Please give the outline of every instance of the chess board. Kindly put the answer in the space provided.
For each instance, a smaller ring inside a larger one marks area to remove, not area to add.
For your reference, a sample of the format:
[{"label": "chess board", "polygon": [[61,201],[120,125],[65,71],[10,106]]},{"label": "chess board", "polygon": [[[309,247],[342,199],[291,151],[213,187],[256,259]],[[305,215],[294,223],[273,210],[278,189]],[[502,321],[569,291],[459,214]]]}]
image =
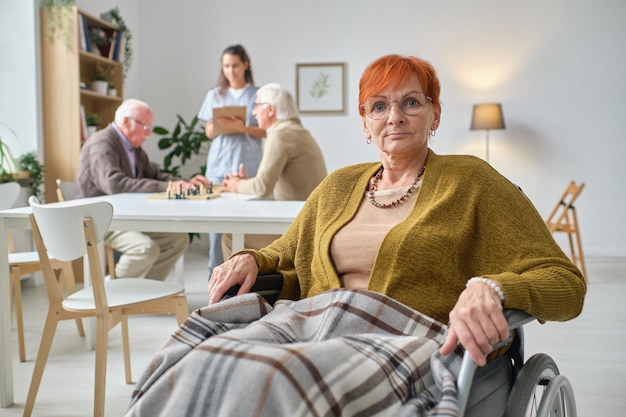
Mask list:
[{"label": "chess board", "polygon": [[147,199],[153,199],[184,200],[206,200],[219,197],[223,189],[222,185],[215,185],[208,189],[203,188],[205,187],[187,190],[175,190],[172,186],[168,187],[167,191],[158,193],[150,194]]}]

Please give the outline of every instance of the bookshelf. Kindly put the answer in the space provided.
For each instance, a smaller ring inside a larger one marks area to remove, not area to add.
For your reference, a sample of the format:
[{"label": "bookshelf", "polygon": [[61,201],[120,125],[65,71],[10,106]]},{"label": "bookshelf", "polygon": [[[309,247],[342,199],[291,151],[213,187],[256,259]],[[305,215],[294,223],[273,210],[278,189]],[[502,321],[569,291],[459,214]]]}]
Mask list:
[{"label": "bookshelf", "polygon": [[[123,100],[123,41],[120,31],[111,23],[89,14],[75,7],[69,8],[58,7],[53,10],[41,8],[41,41],[43,124],[43,147],[45,174],[45,190],[47,202],[56,201],[56,178],[66,181],[75,181],[79,157],[82,144],[86,138],[86,115],[95,114],[98,120],[98,129],[105,127],[114,119],[114,112]],[[92,78],[97,71],[105,71],[109,76],[108,83],[116,89],[116,95],[98,92],[92,88]],[[87,36],[92,30],[104,34],[108,44],[99,47]],[[48,19],[50,13],[56,14],[55,21]]]}]

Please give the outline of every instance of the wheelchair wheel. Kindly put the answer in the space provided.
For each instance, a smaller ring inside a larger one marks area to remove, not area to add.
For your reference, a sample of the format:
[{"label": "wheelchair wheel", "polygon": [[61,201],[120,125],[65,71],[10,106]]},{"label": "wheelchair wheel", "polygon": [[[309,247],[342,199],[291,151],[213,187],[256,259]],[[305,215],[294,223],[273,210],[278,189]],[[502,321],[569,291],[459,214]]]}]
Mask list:
[{"label": "wheelchair wheel", "polygon": [[535,354],[522,367],[514,384],[508,400],[505,415],[507,417],[576,417],[574,398],[571,386],[565,377],[559,375],[558,367],[551,357],[544,354]]}]

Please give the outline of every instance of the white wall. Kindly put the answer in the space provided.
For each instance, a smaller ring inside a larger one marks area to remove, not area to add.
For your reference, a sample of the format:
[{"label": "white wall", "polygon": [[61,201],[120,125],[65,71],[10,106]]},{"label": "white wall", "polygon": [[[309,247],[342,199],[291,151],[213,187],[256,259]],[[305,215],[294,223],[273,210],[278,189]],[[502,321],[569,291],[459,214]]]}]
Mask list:
[{"label": "white wall", "polygon": [[[506,176],[521,186],[545,218],[570,180],[587,182],[578,206],[584,248],[587,256],[626,256],[626,222],[622,220],[622,207],[626,206],[626,194],[618,181],[626,177],[626,168],[621,159],[626,153],[626,119],[619,112],[624,110],[626,59],[624,52],[626,2],[619,0],[566,0],[511,2],[488,0],[429,2],[421,0],[341,0],[262,1],[246,0],[223,2],[200,0],[139,0],[117,2],[133,34],[134,62],[124,93],[151,102],[157,123],[172,128],[178,114],[189,120],[196,114],[207,90],[215,85],[219,71],[219,55],[226,46],[241,42],[251,55],[256,85],[277,81],[295,90],[295,63],[347,62],[347,115],[301,117],[321,145],[330,170],[359,161],[379,159],[374,146],[365,144],[356,107],[358,80],[364,66],[379,56],[390,52],[419,55],[435,64],[442,82],[443,122],[431,145],[438,153],[459,153],[484,154],[484,132],[468,130],[473,103],[496,101],[503,103],[507,130],[491,132],[491,163]],[[78,6],[96,15],[115,5],[115,0],[77,0]],[[155,161],[162,161],[154,139],[146,144]]]},{"label": "white wall", "polygon": [[0,136],[9,146],[15,158],[25,153],[37,150],[41,131],[40,127],[37,121],[39,117],[38,57],[37,46],[38,42],[37,19],[38,10],[32,2],[21,0],[0,0]]},{"label": "white wall", "polygon": [[490,0],[431,2],[411,0],[343,0],[287,1],[275,0],[234,2],[142,0],[140,17],[142,46],[138,53],[141,64],[140,95],[154,106],[157,123],[173,126],[177,112],[189,119],[196,113],[206,92],[217,81],[220,51],[232,43],[243,43],[251,56],[256,84],[279,82],[295,90],[295,64],[311,62],[346,62],[348,70],[348,114],[340,116],[302,116],[303,122],[319,141],[330,169],[360,161],[378,159],[374,146],[365,144],[357,109],[358,79],[365,66],[380,55],[392,52],[418,55],[434,63],[442,82],[443,115],[441,127],[431,145],[439,153],[469,153],[484,156],[484,132],[468,131],[473,103],[496,101],[503,103],[507,130],[491,132],[491,162],[498,170],[523,188],[545,218],[571,179],[587,183],[578,205],[583,242],[587,255],[626,255],[626,222],[621,220],[626,194],[616,181],[626,176],[622,159],[626,153],[626,118],[617,113],[624,110],[626,59],[624,52],[626,3],[620,0],[591,2],[580,0],[505,2]]}]

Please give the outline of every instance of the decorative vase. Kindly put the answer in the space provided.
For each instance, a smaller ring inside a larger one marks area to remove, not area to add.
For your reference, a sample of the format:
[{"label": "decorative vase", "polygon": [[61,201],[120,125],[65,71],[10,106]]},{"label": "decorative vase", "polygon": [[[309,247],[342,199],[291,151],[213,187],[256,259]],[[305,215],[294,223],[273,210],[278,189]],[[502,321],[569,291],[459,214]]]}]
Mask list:
[{"label": "decorative vase", "polygon": [[100,94],[106,95],[107,93],[108,86],[108,82],[106,81],[92,81],[92,89],[96,92]]},{"label": "decorative vase", "polygon": [[111,45],[112,44],[109,43],[105,44],[98,44],[96,45],[99,52],[102,57],[109,57]]}]

